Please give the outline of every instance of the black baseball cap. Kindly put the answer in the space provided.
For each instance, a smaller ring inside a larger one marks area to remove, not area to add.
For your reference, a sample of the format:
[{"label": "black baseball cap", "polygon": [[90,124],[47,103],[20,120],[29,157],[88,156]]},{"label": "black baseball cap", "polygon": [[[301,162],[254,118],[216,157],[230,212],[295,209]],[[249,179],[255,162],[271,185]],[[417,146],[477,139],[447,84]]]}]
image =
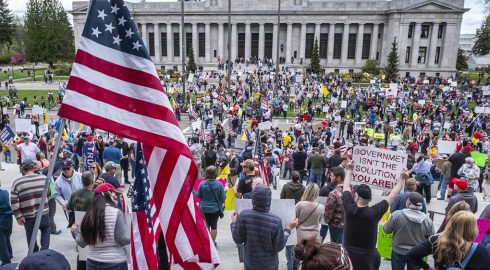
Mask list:
[{"label": "black baseball cap", "polygon": [[368,185],[364,184],[362,184],[354,186],[354,190],[358,195],[362,199],[370,201],[372,198],[372,193],[371,189]]},{"label": "black baseball cap", "polygon": [[4,266],[0,267],[1,270],[8,270],[12,269],[25,270],[70,270],[71,268],[69,263],[65,257],[60,253],[51,249],[47,249],[36,252],[29,256],[23,259],[21,263],[17,265],[15,264],[11,264]]},{"label": "black baseball cap", "polygon": [[36,167],[36,163],[32,160],[31,159],[27,159],[25,160],[21,163],[21,167],[23,168],[32,167]]},{"label": "black baseball cap", "polygon": [[62,166],[62,168],[69,168],[73,167],[73,162],[71,160],[67,159],[68,160],[63,161]]}]

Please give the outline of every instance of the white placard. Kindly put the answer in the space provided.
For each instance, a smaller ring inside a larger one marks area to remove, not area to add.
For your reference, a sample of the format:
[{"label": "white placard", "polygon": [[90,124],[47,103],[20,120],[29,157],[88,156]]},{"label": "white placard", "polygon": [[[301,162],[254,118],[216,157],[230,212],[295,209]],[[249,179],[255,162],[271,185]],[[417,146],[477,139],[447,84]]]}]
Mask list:
[{"label": "white placard", "polygon": [[451,123],[449,122],[445,122],[443,128],[446,129],[450,129],[451,125]]},{"label": "white placard", "polygon": [[244,149],[246,145],[247,141],[244,141],[237,138],[235,141],[234,146],[235,149]]},{"label": "white placard", "polygon": [[482,95],[485,96],[490,96],[490,90],[482,90]]},{"label": "white placard", "polygon": [[48,133],[49,127],[48,129],[48,124],[43,124],[45,125],[40,125],[39,128],[39,135],[43,135],[47,133]]},{"label": "white placard", "polygon": [[451,86],[454,87],[458,86],[457,85],[457,82],[451,82]]},{"label": "white placard", "polygon": [[352,177],[354,182],[367,184],[374,188],[385,190],[392,190],[399,179],[400,174],[403,169],[406,168],[407,160],[407,154],[378,148],[373,148],[366,146],[356,146],[354,148],[352,157],[354,164],[354,168]]},{"label": "white placard", "polygon": [[346,108],[347,106],[347,101],[346,100],[342,100],[341,103],[341,108]]},{"label": "white placard", "polygon": [[[86,261],[89,249],[87,245],[85,248],[80,248],[82,247],[78,246],[78,252],[79,260],[82,261]],[[79,226],[82,222],[85,212],[79,211],[75,211],[75,223]]]},{"label": "white placard", "polygon": [[262,122],[258,124],[258,128],[261,130],[267,130],[271,129],[272,125],[272,122],[268,121],[264,121],[266,122]]},{"label": "white placard", "polygon": [[389,124],[391,127],[396,128],[397,124],[398,126],[398,121],[394,120],[396,121],[391,121]]},{"label": "white placard", "polygon": [[370,79],[370,84],[375,84],[376,82],[376,81],[372,79],[371,81]]},{"label": "white placard", "polygon": [[338,98],[332,97],[331,99],[331,103],[337,103],[338,102]]},{"label": "white placard", "polygon": [[188,82],[193,82],[194,78],[194,73],[190,73],[188,77]]},{"label": "white placard", "polygon": [[418,104],[421,105],[425,105],[426,101],[424,100],[418,100]]},{"label": "white placard", "polygon": [[34,105],[32,108],[32,114],[40,115],[44,114],[44,109],[41,107],[37,105]]},{"label": "white placard", "polygon": [[429,79],[428,81],[427,79],[422,82],[425,84],[429,84]]},{"label": "white placard", "polygon": [[[272,199],[270,209],[270,213],[274,214],[281,219],[283,228],[285,228],[290,221],[295,218],[295,203],[294,199]],[[252,209],[252,200],[248,199],[235,199],[235,208],[237,213],[240,214],[243,210],[248,209]],[[297,245],[297,239],[296,230],[293,230],[287,241],[286,245]]]},{"label": "white placard", "polygon": [[366,123],[364,122],[355,122],[354,125],[354,129],[357,130],[364,130],[366,126]]},{"label": "white placard", "polygon": [[29,119],[15,119],[15,124],[16,132],[31,132],[31,120]]},{"label": "white placard", "polygon": [[3,114],[8,114],[8,108],[6,107],[2,107],[2,110]]},{"label": "white placard", "polygon": [[454,141],[440,140],[438,140],[437,146],[439,155],[440,154],[452,154],[456,152],[456,149],[458,142]]},{"label": "white placard", "polygon": [[485,113],[485,107],[475,107],[474,110],[475,113]]},{"label": "white placard", "polygon": [[342,120],[341,116],[340,115],[336,115],[334,118],[334,121],[338,122]]},{"label": "white placard", "polygon": [[323,112],[326,113],[328,112],[329,107],[325,105],[324,105],[322,109]]},{"label": "white placard", "polygon": [[192,131],[195,131],[197,128],[198,130],[201,129],[202,125],[202,121],[200,120],[196,120],[191,122],[192,127]]}]

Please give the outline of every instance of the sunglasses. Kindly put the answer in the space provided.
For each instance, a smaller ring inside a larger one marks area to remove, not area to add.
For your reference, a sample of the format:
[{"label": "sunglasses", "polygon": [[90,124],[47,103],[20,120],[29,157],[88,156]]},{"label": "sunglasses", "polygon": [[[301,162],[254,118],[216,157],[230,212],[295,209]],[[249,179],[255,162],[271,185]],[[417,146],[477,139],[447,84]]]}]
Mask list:
[{"label": "sunglasses", "polygon": [[340,245],[341,255],[340,257],[341,261],[341,265],[340,265],[335,268],[331,270],[334,270],[341,269],[347,266],[348,260],[347,256],[346,256],[344,248],[341,246]]},{"label": "sunglasses", "polygon": [[66,171],[71,169],[71,167],[66,167],[68,168],[62,168],[62,171]]},{"label": "sunglasses", "polygon": [[97,167],[90,167],[90,169],[97,169]]}]

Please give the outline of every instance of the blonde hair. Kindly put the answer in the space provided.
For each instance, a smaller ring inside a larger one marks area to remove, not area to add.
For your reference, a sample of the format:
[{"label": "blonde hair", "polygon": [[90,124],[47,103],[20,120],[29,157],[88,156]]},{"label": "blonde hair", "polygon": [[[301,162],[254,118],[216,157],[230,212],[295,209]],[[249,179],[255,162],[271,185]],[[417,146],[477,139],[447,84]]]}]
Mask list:
[{"label": "blonde hair", "polygon": [[476,218],[472,212],[468,211],[462,211],[455,213],[452,218],[448,220],[448,223],[443,232],[439,236],[435,246],[434,259],[439,263],[445,265],[450,265],[455,261],[462,261],[468,252],[473,241],[478,233],[478,229],[476,225]]},{"label": "blonde hair", "polygon": [[460,201],[452,206],[450,210],[448,212],[446,216],[447,223],[456,213],[463,211],[470,211],[470,205],[464,201]]},{"label": "blonde hair", "polygon": [[317,202],[316,201],[319,195],[319,186],[314,183],[310,183],[306,188],[301,198],[301,201]]},{"label": "blonde hair", "polygon": [[411,191],[415,191],[416,187],[416,179],[412,178],[408,178],[405,183],[406,187],[406,189],[410,190]]}]

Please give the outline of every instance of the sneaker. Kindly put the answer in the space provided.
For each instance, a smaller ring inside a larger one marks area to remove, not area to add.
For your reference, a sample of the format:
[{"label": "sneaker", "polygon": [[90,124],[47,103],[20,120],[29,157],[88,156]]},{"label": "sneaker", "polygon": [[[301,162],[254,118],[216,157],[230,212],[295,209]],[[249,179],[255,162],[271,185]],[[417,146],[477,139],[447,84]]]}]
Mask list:
[{"label": "sneaker", "polygon": [[438,197],[437,200],[444,200],[446,198],[442,198]]},{"label": "sneaker", "polygon": [[59,230],[51,232],[51,234],[56,235],[57,235],[61,234],[61,230]]}]

